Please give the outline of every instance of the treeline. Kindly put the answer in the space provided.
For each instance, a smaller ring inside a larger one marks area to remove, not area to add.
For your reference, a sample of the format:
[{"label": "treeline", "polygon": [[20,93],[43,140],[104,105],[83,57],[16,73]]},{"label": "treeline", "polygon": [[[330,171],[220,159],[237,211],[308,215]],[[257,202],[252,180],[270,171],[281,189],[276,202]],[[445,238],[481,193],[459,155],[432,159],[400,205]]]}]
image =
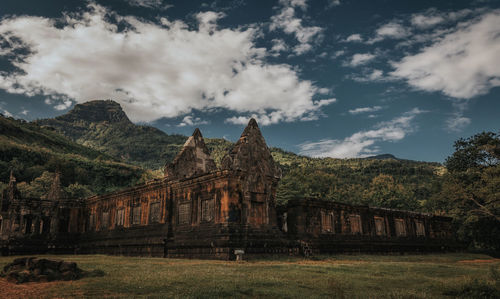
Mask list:
[{"label": "treeline", "polygon": [[445,210],[446,214],[452,216],[458,229],[459,238],[467,242],[474,248],[494,250],[498,254],[500,250],[500,133],[484,132],[468,138],[459,139],[455,143],[455,152],[446,160],[445,164],[447,171],[443,178],[441,191],[433,195],[434,210]]},{"label": "treeline", "polygon": [[355,204],[363,204],[391,208],[424,211],[429,209],[429,201],[434,193],[439,192],[441,183],[440,179],[444,168],[438,163],[432,163],[393,159],[344,159],[322,158],[310,158],[283,151],[273,147],[272,153],[275,160],[279,163],[283,170],[283,177],[278,188],[277,199],[278,204],[285,204],[288,200],[300,198],[316,198]]}]

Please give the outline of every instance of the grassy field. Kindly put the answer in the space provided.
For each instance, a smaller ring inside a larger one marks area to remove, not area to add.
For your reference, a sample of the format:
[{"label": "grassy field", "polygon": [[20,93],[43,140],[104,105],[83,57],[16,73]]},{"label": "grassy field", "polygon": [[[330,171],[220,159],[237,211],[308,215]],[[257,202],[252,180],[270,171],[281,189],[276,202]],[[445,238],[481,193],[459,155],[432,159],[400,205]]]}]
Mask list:
[{"label": "grassy field", "polygon": [[[103,277],[91,277],[71,282],[30,283],[22,285],[9,284],[3,278],[0,282],[0,297],[124,297],[173,297],[186,298],[229,297],[267,297],[298,298],[306,296],[310,297],[347,298],[450,298],[462,296],[472,298],[483,295],[499,296],[498,289],[500,285],[500,260],[486,255],[472,254],[434,254],[426,255],[382,256],[378,255],[344,255],[317,257],[312,260],[290,257],[286,257],[244,262],[122,257],[97,255],[43,256],[47,258],[62,259],[77,262],[80,268],[87,270],[101,269],[107,274]],[[14,257],[0,257],[0,268],[12,261]]]}]

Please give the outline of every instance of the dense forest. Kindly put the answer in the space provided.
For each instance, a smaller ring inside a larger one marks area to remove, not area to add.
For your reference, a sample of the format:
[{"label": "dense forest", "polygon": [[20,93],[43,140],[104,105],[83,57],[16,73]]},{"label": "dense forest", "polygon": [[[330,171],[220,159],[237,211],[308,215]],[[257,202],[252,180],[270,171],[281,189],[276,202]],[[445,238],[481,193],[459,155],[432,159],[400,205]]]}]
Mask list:
[{"label": "dense forest", "polygon": [[[455,145],[456,151],[444,164],[397,159],[390,155],[373,158],[357,159],[313,158],[298,155],[278,148],[271,148],[273,157],[283,170],[283,177],[278,187],[277,204],[282,206],[291,199],[314,198],[350,203],[451,215],[455,218],[461,237],[475,246],[485,248],[500,248],[499,228],[500,192],[500,139],[498,134],[482,133],[467,139],[458,140]],[[62,183],[68,197],[74,198],[109,192],[137,184],[156,177],[161,177],[164,164],[172,160],[183,145],[187,137],[180,135],[169,135],[155,128],[132,124],[118,103],[110,101],[94,101],[78,105],[70,112],[54,119],[41,120],[31,123],[10,118],[0,117],[0,189],[5,188],[11,169],[17,178],[20,191],[25,197],[44,197],[57,170],[62,173]],[[225,139],[207,139],[206,143],[217,166],[233,144]]]},{"label": "dense forest", "polygon": [[68,197],[84,197],[92,194],[108,192],[142,182],[153,177],[153,173],[136,166],[129,165],[93,149],[78,144],[50,129],[41,127],[35,124],[0,116],[0,189],[4,188],[8,181],[11,169],[18,181],[18,187],[25,197],[41,197],[46,193],[52,181],[54,173],[58,171],[64,174],[61,178]]},{"label": "dense forest", "polygon": [[423,211],[428,211],[431,206],[429,202],[432,195],[440,190],[440,178],[444,171],[442,164],[395,159],[350,159],[312,158],[301,156],[278,149],[273,147],[272,152],[274,158],[280,165],[283,171],[283,177],[280,183],[277,196],[279,205],[285,203],[290,199],[299,198],[318,198],[342,202],[361,204],[392,208]]}]

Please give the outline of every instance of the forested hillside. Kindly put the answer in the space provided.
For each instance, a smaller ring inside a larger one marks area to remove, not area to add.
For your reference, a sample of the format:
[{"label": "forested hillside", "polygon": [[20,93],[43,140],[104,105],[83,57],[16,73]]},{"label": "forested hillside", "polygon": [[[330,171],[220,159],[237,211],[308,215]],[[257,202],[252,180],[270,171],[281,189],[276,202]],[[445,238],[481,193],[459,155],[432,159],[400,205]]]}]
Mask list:
[{"label": "forested hillside", "polygon": [[124,162],[151,169],[161,169],[167,161],[171,161],[175,156],[187,138],[181,135],[169,135],[158,129],[152,127],[133,124],[117,102],[111,101],[93,101],[82,104],[78,104],[68,113],[53,119],[45,119],[36,121],[37,124],[53,128],[60,133],[80,144],[100,151]]},{"label": "forested hillside", "polygon": [[282,204],[293,198],[319,198],[349,203],[366,204],[383,207],[414,210],[427,210],[431,208],[429,201],[432,195],[440,190],[440,177],[444,170],[443,166],[438,163],[433,163],[394,159],[350,159],[312,158],[301,156],[275,148],[273,148],[272,153],[274,158],[280,165],[283,170],[283,177],[279,186],[277,195],[278,203]]},{"label": "forested hillside", "polygon": [[0,116],[0,190],[8,181],[11,169],[19,182],[18,186],[23,195],[27,197],[39,197],[44,195],[52,182],[53,175],[57,169],[63,173],[62,182],[69,196],[76,197],[87,196],[91,194],[106,192],[133,185],[152,177],[151,172],[124,163],[100,152],[78,144],[48,128],[42,128],[35,124]]}]

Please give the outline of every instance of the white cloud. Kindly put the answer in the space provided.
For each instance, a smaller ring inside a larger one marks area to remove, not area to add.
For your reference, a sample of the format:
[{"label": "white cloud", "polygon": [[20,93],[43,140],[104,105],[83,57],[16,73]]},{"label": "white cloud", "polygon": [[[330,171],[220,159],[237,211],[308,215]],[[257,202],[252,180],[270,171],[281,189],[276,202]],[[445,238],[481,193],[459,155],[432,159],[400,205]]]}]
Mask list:
[{"label": "white cloud", "polygon": [[380,106],[374,106],[372,107],[361,107],[349,110],[348,112],[351,114],[357,114],[371,112],[375,112],[380,110],[383,108]]},{"label": "white cloud", "polygon": [[471,123],[471,119],[463,116],[464,115],[458,114],[457,114],[452,117],[446,120],[446,126],[448,130],[448,131],[455,132],[459,132],[461,131],[467,126]]},{"label": "white cloud", "polygon": [[454,111],[451,116],[445,122],[445,130],[449,132],[460,132],[471,123],[471,118],[464,117],[464,113],[468,108],[468,104],[469,104],[467,100],[454,100],[452,104]]},{"label": "white cloud", "polygon": [[273,45],[272,44],[271,52],[273,56],[278,56],[280,52],[287,51],[288,49],[288,47],[283,39],[274,39],[271,41]]},{"label": "white cloud", "polygon": [[378,28],[375,32],[375,37],[367,41],[368,44],[370,44],[381,41],[385,39],[401,39],[407,37],[410,33],[407,29],[400,24],[396,22],[392,22],[385,24]]},{"label": "white cloud", "polygon": [[312,43],[317,40],[321,39],[323,28],[316,26],[304,26],[301,19],[296,16],[296,8],[300,8],[305,11],[307,7],[305,0],[301,1],[297,0],[280,0],[280,4],[282,5],[281,9],[278,14],[271,17],[270,31],[273,31],[277,29],[282,29],[287,34],[293,34],[299,43],[293,49],[295,54],[300,55],[309,51],[313,48]]},{"label": "white cloud", "polygon": [[335,52],[332,56],[333,59],[337,58],[345,54],[346,52],[343,50],[339,50]]},{"label": "white cloud", "polygon": [[70,108],[73,103],[72,101],[68,99],[63,99],[65,100],[61,100],[60,103],[54,106],[54,109],[59,110],[65,110]]},{"label": "white cloud", "polygon": [[1,109],[0,107],[0,110],[1,114],[2,114],[7,117],[13,117],[13,116],[10,112],[5,109]]},{"label": "white cloud", "polygon": [[348,76],[352,79],[358,82],[366,82],[383,81],[390,80],[390,78],[388,78],[384,77],[384,73],[382,70],[376,69],[372,69],[374,70],[365,70],[362,75],[354,75]]},{"label": "white cloud", "polygon": [[422,49],[418,54],[406,56],[401,60],[392,64],[395,70],[389,74],[396,78],[406,80],[408,84],[418,89],[431,92],[438,91],[455,98],[467,99],[487,93],[493,87],[500,86],[500,10],[495,10],[472,20],[459,24],[456,30],[443,36],[431,45]]},{"label": "white cloud", "polygon": [[191,126],[195,126],[207,124],[210,122],[203,120],[202,119],[198,117],[194,117],[190,115],[188,115],[183,118],[183,120],[177,125],[180,127]]},{"label": "white cloud", "polygon": [[429,28],[441,23],[445,21],[445,20],[442,16],[438,15],[432,15],[416,14],[412,16],[411,21],[412,25],[413,25],[419,28]]},{"label": "white cloud", "polygon": [[411,15],[411,24],[419,29],[427,29],[447,22],[451,22],[459,20],[471,15],[472,14],[476,14],[485,10],[481,8],[473,10],[469,9],[463,9],[458,11],[450,12],[440,12],[434,8],[430,8],[423,13],[419,13]]},{"label": "white cloud", "polygon": [[29,110],[24,109],[19,113],[26,116],[27,114],[28,116]]},{"label": "white cloud", "polygon": [[334,139],[324,139],[317,142],[305,143],[299,145],[301,154],[314,157],[352,158],[357,157],[364,157],[378,153],[378,148],[375,143],[382,142],[391,142],[401,140],[414,130],[413,119],[419,114],[425,112],[416,108],[388,122],[382,122],[376,125],[373,129],[365,131],[358,132],[342,140]]},{"label": "white cloud", "polygon": [[126,1],[130,4],[128,5],[134,6],[143,7],[161,9],[167,9],[173,7],[173,5],[163,4],[164,1],[162,0],[128,0]]},{"label": "white cloud", "polygon": [[[272,113],[279,116],[279,121],[295,121],[321,114],[320,105],[312,98],[317,96],[320,88],[308,80],[302,80],[292,66],[285,64],[268,64],[265,60],[268,53],[254,44],[260,32],[253,27],[225,29],[218,28],[215,21],[223,15],[211,12],[198,13],[199,27],[194,29],[181,21],[172,21],[162,18],[160,24],[149,22],[130,16],[123,17],[95,4],[90,4],[88,10],[79,14],[70,14],[59,20],[27,16],[15,16],[4,18],[0,23],[0,37],[11,40],[12,48],[0,51],[20,71],[16,72],[0,71],[0,87],[8,92],[29,95],[40,94],[46,96],[48,103],[55,104],[55,109],[65,109],[70,106],[72,101],[79,103],[97,99],[112,99],[118,101],[133,121],[150,121],[163,117],[176,117],[188,114],[194,109],[205,110],[220,108],[232,111],[237,115],[247,114],[266,115]],[[10,58],[15,56],[16,47],[25,47],[31,51],[24,59]],[[113,18],[125,26],[121,30],[112,22]]]},{"label": "white cloud", "polygon": [[[225,122],[228,123],[240,125],[246,125],[250,118],[255,118],[259,125],[267,126],[275,123],[284,122],[288,122],[287,116],[282,113],[278,111],[274,111],[266,114],[253,114],[249,116],[236,116],[226,119]],[[319,108],[330,104],[336,102],[336,99],[332,98],[331,99],[327,99],[316,101],[312,104],[319,109]],[[317,120],[320,116],[316,113],[309,113],[300,116],[299,120],[304,121],[308,121]]]},{"label": "white cloud", "polygon": [[360,34],[353,34],[349,36],[348,36],[345,41],[348,42],[362,42],[363,40]]},{"label": "white cloud", "polygon": [[347,63],[347,65],[354,67],[361,65],[363,65],[374,59],[376,56],[372,54],[368,53],[362,54],[357,53],[359,54],[354,54],[351,58],[350,62]]},{"label": "white cloud", "polygon": [[330,7],[339,6],[341,4],[340,0],[329,0],[329,2],[328,6]]}]

